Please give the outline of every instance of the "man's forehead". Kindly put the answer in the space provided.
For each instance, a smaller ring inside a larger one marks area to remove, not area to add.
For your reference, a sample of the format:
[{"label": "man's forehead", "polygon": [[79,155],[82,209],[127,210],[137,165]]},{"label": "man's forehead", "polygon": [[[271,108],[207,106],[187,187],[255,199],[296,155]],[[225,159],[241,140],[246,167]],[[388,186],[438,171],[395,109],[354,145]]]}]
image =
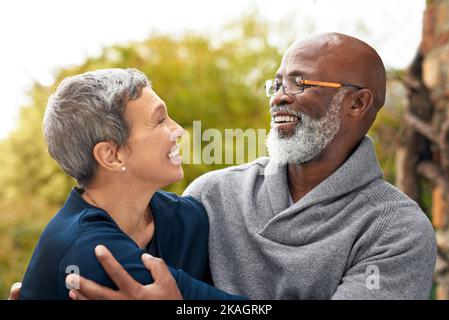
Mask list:
[{"label": "man's forehead", "polygon": [[284,75],[284,76],[301,74],[306,77],[318,73],[324,67],[326,63],[325,54],[321,54],[312,50],[308,50],[307,48],[298,47],[293,50],[287,51],[285,55],[284,55],[277,73],[277,75]]},{"label": "man's forehead", "polygon": [[339,46],[339,42],[327,37],[323,37],[294,43],[288,48],[283,57],[277,74],[288,75],[295,75],[296,73],[300,73],[306,77],[310,75],[313,76],[323,73],[327,69],[337,67],[344,59],[344,53]]}]

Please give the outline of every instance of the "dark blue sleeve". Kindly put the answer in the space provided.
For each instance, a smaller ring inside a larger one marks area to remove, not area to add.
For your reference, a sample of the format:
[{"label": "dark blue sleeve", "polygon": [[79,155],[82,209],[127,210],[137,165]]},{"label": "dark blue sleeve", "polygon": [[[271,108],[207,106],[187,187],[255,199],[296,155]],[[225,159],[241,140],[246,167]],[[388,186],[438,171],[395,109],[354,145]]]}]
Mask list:
[{"label": "dark blue sleeve", "polygon": [[175,278],[182,295],[185,300],[248,300],[248,298],[242,296],[234,295],[227,293],[212,286],[204,282],[198,280],[190,276],[182,270],[174,270],[178,273]]},{"label": "dark blue sleeve", "polygon": [[[94,213],[88,213],[82,220],[81,233],[65,254],[60,264],[59,269],[64,280],[67,268],[71,269],[75,268],[79,270],[80,275],[86,278],[94,281],[101,285],[116,289],[118,289],[106,273],[98,261],[95,255],[94,250],[97,245],[101,244],[107,247],[117,260],[134,279],[144,285],[154,282],[150,273],[143,264],[141,257],[144,251],[137,246],[129,237],[118,229],[114,222],[102,212],[96,212]],[[243,299],[243,297],[235,296],[224,292],[216,288],[198,280],[181,270],[169,267],[170,271],[175,279],[184,299],[189,300],[200,299],[204,300],[211,299]],[[65,283],[60,285],[61,290],[68,296],[68,289],[65,289]]]}]

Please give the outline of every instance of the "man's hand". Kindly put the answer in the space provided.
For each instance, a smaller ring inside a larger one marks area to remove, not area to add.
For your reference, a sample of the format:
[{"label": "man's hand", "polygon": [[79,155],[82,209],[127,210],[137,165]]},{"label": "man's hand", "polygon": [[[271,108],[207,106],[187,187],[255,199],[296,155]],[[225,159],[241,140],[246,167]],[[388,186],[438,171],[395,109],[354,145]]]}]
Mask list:
[{"label": "man's hand", "polygon": [[71,289],[69,293],[70,298],[74,300],[86,300],[90,299],[113,300],[182,300],[182,296],[173,277],[163,259],[155,258],[148,254],[143,254],[142,259],[144,266],[150,271],[154,281],[153,283],[145,286],[134,280],[113,256],[107,248],[99,244],[95,249],[95,253],[99,261],[109,276],[119,289],[118,291],[99,285],[92,281],[78,275],[70,274],[66,277],[66,282],[70,284],[79,283],[79,289]]},{"label": "man's hand", "polygon": [[14,283],[11,288],[9,298],[8,296],[8,300],[18,300],[19,298],[21,287],[22,284],[19,282],[15,283]]}]

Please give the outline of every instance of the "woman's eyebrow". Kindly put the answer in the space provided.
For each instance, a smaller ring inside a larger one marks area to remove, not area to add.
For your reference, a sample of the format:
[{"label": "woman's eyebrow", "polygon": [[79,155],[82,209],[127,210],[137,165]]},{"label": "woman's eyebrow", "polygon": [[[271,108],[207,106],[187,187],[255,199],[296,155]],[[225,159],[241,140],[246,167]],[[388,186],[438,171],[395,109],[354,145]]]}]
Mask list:
[{"label": "woman's eyebrow", "polygon": [[[151,108],[150,114],[151,116],[155,116],[155,115],[160,113],[166,110],[165,104],[162,102],[156,102],[156,103],[151,103],[150,106],[150,110]],[[153,104],[157,104],[156,106],[152,107]]]}]

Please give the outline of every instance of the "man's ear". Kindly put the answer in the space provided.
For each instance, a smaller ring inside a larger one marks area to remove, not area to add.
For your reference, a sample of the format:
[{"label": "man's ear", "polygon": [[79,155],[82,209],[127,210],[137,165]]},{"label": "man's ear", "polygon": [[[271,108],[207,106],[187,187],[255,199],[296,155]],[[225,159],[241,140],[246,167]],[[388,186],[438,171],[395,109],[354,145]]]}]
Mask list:
[{"label": "man's ear", "polygon": [[119,148],[117,144],[111,141],[104,141],[98,143],[94,146],[93,153],[94,157],[96,160],[99,166],[101,166],[108,170],[113,171],[120,171],[124,163],[119,155]]},{"label": "man's ear", "polygon": [[356,116],[358,117],[363,115],[368,111],[371,109],[373,102],[373,96],[372,92],[368,89],[362,89],[355,92],[351,95],[352,99],[352,101],[349,106],[348,111],[348,115],[352,116]]}]

